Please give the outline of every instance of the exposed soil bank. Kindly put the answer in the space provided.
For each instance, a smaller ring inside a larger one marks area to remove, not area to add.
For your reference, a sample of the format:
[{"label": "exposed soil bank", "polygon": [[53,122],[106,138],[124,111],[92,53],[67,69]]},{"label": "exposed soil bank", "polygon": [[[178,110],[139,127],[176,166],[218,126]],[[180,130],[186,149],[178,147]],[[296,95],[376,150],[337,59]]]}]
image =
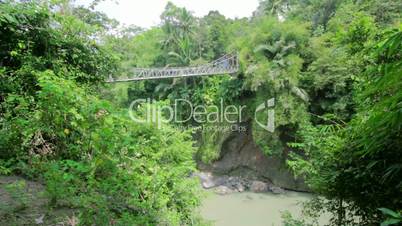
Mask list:
[{"label": "exposed soil bank", "polygon": [[282,156],[266,156],[253,140],[250,127],[246,132],[233,132],[224,142],[220,151],[220,156],[218,160],[208,165],[201,163],[198,164],[198,168],[202,171],[212,172],[215,175],[237,176],[249,180],[253,180],[262,181],[269,184],[289,190],[298,191],[309,191],[309,190],[302,179],[294,177],[286,165],[286,157]]},{"label": "exposed soil bank", "polygon": [[48,198],[44,196],[45,187],[40,182],[28,180],[18,176],[0,176],[0,225],[59,225],[73,225],[74,222],[78,223],[78,219],[77,219],[73,209],[66,207],[51,208],[48,204],[49,202]]}]

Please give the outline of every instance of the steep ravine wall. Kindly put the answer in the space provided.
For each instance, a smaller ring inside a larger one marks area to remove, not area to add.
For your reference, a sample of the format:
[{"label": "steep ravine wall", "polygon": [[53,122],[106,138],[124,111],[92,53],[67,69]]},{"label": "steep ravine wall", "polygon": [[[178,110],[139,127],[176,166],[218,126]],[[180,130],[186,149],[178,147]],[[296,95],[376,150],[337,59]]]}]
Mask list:
[{"label": "steep ravine wall", "polygon": [[309,191],[303,180],[299,178],[296,180],[286,165],[285,157],[277,156],[267,156],[262,151],[255,143],[252,138],[251,129],[248,128],[246,132],[233,132],[224,142],[220,151],[220,155],[219,159],[208,165],[200,163],[199,166],[200,170],[205,170],[217,174],[221,174],[237,176],[241,176],[250,179],[256,179],[264,181],[289,190],[302,191]]}]

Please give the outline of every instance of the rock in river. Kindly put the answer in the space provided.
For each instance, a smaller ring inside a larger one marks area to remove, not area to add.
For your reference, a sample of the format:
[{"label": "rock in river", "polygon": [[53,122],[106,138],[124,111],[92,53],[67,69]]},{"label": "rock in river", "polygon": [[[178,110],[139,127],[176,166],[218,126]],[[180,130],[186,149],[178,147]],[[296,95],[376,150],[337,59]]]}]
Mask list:
[{"label": "rock in river", "polygon": [[285,190],[279,187],[272,186],[274,187],[270,187],[270,190],[275,194],[284,194],[285,192]]},{"label": "rock in river", "polygon": [[264,182],[260,181],[252,181],[251,185],[250,186],[250,191],[255,192],[267,192],[268,190],[268,184]]},{"label": "rock in river", "polygon": [[203,188],[207,189],[219,186],[223,184],[224,184],[228,177],[226,176],[222,176],[220,177],[212,175],[210,172],[201,172],[194,174],[194,175],[199,177]]},{"label": "rock in river", "polygon": [[220,195],[224,195],[229,194],[234,192],[234,191],[226,186],[222,185],[221,185],[214,189],[215,193],[216,193]]}]

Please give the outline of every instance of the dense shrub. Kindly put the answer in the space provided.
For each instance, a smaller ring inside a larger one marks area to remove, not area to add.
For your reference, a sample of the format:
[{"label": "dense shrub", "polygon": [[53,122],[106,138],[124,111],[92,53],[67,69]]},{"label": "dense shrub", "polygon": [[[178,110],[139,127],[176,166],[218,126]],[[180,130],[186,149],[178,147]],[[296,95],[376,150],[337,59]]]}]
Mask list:
[{"label": "dense shrub", "polygon": [[295,171],[306,176],[307,182],[314,191],[325,196],[329,200],[321,200],[321,205],[316,205],[316,212],[324,206],[334,213],[333,223],[339,225],[352,224],[369,225],[378,224],[385,218],[380,211],[379,207],[400,211],[402,205],[401,198],[401,152],[401,108],[402,98],[400,90],[402,86],[401,79],[401,58],[400,54],[402,35],[401,31],[393,31],[373,49],[373,64],[368,67],[366,73],[361,78],[365,81],[360,84],[357,97],[358,104],[357,113],[348,124],[335,124],[314,126],[307,126],[299,132],[303,142],[291,146],[305,150],[304,156],[293,156],[298,160],[289,162]]},{"label": "dense shrub", "polygon": [[[53,159],[43,164],[48,194],[54,200],[54,204],[67,202],[74,206],[83,207],[82,219],[85,224],[107,224],[106,222],[149,224],[163,223],[176,225],[191,222],[194,207],[198,204],[194,181],[190,179],[186,179],[194,169],[192,158],[193,148],[190,134],[177,131],[165,124],[160,128],[153,124],[136,124],[129,119],[127,112],[120,112],[115,110],[106,102],[86,94],[84,89],[77,87],[73,82],[58,78],[48,71],[40,75],[39,84],[41,88],[38,101],[39,106],[35,113],[37,117],[29,127],[34,131],[42,133],[42,137],[52,137],[48,142],[53,148],[49,154],[48,158]],[[30,157],[44,157],[44,154],[34,155]]]},{"label": "dense shrub", "polygon": [[190,225],[198,222],[193,212],[198,203],[195,181],[189,177],[194,168],[192,157],[194,149],[190,134],[186,132],[180,132],[165,124],[160,125],[135,123],[130,119],[127,111],[117,108],[108,102],[97,98],[93,91],[96,84],[104,81],[106,75],[114,70],[113,56],[108,56],[105,50],[94,42],[92,28],[66,11],[59,13],[56,6],[51,10],[46,2],[25,2],[9,1],[0,5],[0,67],[0,153],[1,173],[17,173],[43,180],[46,186],[46,194],[50,201],[49,206],[67,206],[78,210],[81,225]]}]

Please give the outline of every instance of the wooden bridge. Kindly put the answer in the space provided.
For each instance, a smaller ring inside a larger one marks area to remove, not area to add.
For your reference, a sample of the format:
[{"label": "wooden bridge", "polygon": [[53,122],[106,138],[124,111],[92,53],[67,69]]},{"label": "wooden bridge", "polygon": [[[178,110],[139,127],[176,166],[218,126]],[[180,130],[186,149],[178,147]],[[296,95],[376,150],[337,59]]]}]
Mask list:
[{"label": "wooden bridge", "polygon": [[239,68],[239,63],[237,54],[227,54],[214,61],[203,65],[186,67],[177,67],[155,68],[134,68],[129,76],[121,77],[114,77],[110,76],[107,82],[111,83],[116,82],[121,82],[134,81],[156,79],[184,77],[200,76],[209,75],[232,74],[238,72]]}]

